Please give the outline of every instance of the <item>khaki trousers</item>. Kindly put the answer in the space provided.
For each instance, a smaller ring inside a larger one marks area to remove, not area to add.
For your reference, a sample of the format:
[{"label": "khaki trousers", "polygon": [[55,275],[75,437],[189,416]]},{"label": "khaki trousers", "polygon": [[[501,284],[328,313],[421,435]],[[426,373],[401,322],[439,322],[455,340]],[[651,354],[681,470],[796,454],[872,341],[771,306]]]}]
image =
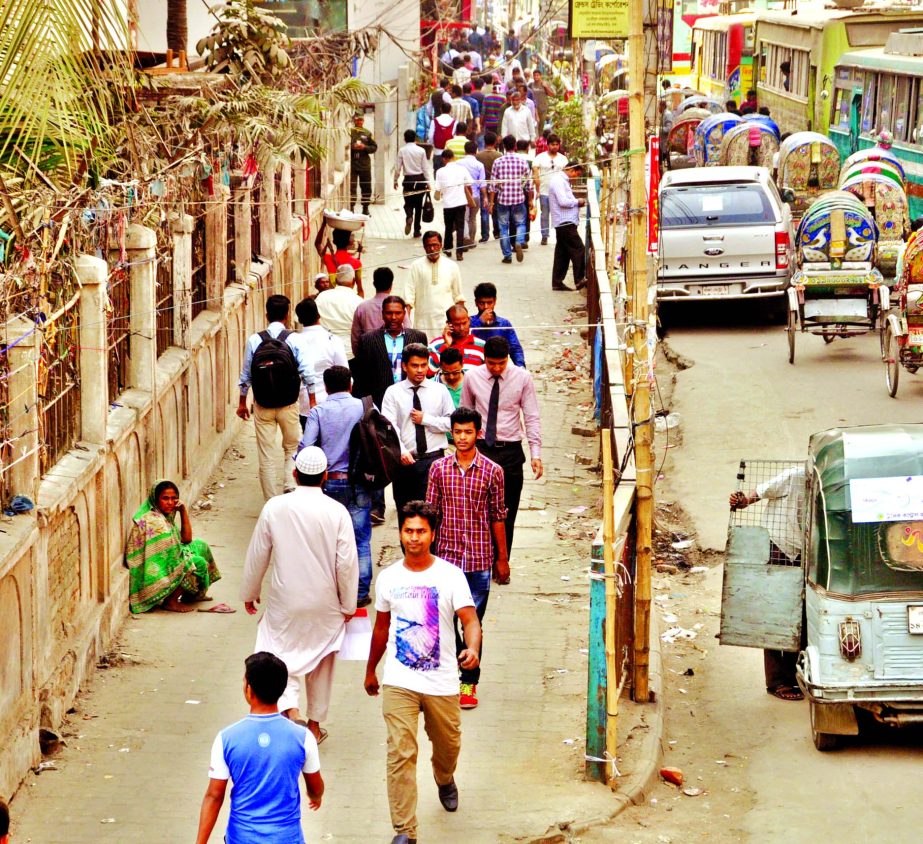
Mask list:
[{"label": "khaki trousers", "polygon": [[[303,678],[306,694],[306,707],[305,714],[306,720],[321,723],[327,719],[333,686],[336,652],[332,652],[324,657],[313,670]],[[283,712],[289,709],[300,709],[300,695],[301,677],[289,675],[286,688],[278,702],[279,711]]]},{"label": "khaki trousers", "polygon": [[[294,468],[292,460],[302,435],[297,402],[281,408],[266,408],[254,403],[253,413],[259,461],[259,479],[263,495],[266,500],[285,491],[294,490],[295,484],[292,473]],[[277,428],[281,430],[284,461],[280,473]],[[280,476],[282,481],[280,488]]]},{"label": "khaki trousers", "polygon": [[416,778],[418,715],[423,712],[425,730],[431,741],[433,750],[431,761],[436,785],[445,785],[453,780],[461,743],[459,695],[442,696],[428,695],[395,686],[384,686],[382,690],[383,714],[388,733],[387,786],[392,824],[396,833],[416,838],[417,783]]}]

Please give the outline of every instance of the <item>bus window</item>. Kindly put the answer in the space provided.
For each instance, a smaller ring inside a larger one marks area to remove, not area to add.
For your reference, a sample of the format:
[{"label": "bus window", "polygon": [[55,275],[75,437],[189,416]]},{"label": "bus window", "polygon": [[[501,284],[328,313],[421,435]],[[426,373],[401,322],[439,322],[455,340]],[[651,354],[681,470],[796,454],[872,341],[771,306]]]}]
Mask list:
[{"label": "bus window", "polygon": [[876,119],[875,98],[877,83],[877,74],[872,73],[868,73],[866,77],[866,83],[864,89],[863,96],[861,122],[861,131],[867,133],[873,131]]},{"label": "bus window", "polygon": [[767,83],[768,50],[767,45],[763,44],[761,46],[761,52],[759,56],[759,82],[763,84]]},{"label": "bus window", "polygon": [[878,123],[875,129],[893,131],[894,109],[895,77],[889,74],[880,74],[879,79],[878,110]]},{"label": "bus window", "polygon": [[917,144],[923,144],[923,84],[918,84],[916,99],[916,108],[913,120],[913,127],[914,131],[908,139]]},{"label": "bus window", "polygon": [[906,141],[910,139],[909,134],[913,125],[910,119],[910,113],[913,103],[912,91],[917,81],[905,76],[897,76],[896,83],[893,130],[896,140]]}]

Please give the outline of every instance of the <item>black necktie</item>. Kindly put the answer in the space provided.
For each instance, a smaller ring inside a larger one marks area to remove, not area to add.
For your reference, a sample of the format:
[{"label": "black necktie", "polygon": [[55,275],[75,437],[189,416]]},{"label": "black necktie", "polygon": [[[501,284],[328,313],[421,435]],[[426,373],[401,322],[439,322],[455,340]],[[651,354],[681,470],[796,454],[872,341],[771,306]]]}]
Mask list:
[{"label": "black necktie", "polygon": [[487,418],[484,438],[487,445],[491,447],[495,446],[497,439],[497,420],[499,403],[500,385],[500,381],[498,376],[493,376],[493,384],[489,398]]},{"label": "black necktie", "polygon": [[[423,424],[415,424],[416,449],[417,453],[416,456],[419,457],[427,453],[427,449],[426,436]],[[412,387],[413,393],[413,398],[412,402],[414,410],[422,411],[421,403],[418,392],[420,386]]]}]

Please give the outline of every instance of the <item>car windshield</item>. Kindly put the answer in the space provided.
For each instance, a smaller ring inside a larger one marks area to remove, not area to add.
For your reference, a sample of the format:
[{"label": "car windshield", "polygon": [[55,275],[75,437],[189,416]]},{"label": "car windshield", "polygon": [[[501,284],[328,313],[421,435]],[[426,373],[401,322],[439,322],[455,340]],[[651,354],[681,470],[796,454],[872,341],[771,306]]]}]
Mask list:
[{"label": "car windshield", "polygon": [[821,518],[813,525],[812,558],[808,577],[832,592],[854,596],[885,592],[923,592],[923,522],[853,523],[849,512],[830,512],[823,519],[823,511],[819,506],[814,513]]},{"label": "car windshield", "polygon": [[661,197],[661,227],[665,229],[682,227],[743,225],[775,222],[775,216],[767,194],[762,185],[750,184],[695,185],[671,187],[663,190]]}]

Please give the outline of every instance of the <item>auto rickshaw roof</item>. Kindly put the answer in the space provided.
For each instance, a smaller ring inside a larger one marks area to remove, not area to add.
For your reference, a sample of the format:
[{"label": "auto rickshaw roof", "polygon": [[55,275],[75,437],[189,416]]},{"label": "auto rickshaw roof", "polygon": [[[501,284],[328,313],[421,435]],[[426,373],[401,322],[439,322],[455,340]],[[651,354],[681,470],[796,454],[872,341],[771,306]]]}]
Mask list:
[{"label": "auto rickshaw roof", "polygon": [[819,477],[827,511],[850,512],[849,481],[855,479],[923,475],[923,424],[883,424],[848,428],[835,428],[813,434],[809,442],[809,459],[813,466],[815,475]]}]

